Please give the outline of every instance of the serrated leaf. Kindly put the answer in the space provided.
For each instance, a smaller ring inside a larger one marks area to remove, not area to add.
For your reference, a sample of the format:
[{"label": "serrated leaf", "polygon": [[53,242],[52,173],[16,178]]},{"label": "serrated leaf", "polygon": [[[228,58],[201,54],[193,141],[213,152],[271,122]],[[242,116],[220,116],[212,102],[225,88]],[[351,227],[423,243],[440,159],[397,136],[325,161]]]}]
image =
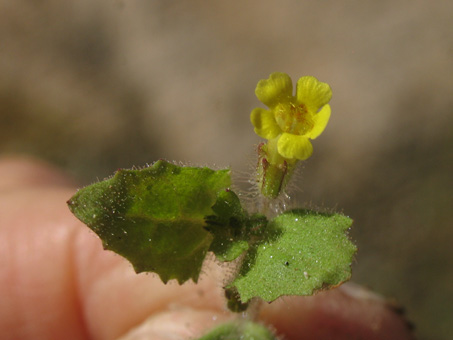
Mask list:
[{"label": "serrated leaf", "polygon": [[348,239],[346,232],[352,223],[351,218],[338,214],[328,214],[315,212],[307,210],[293,210],[283,214],[270,221],[267,227],[267,235],[263,235],[262,241],[255,243],[248,252],[241,268],[238,276],[229,287],[236,287],[242,302],[246,302],[255,297],[259,297],[266,301],[270,302],[284,295],[312,295],[315,291],[335,287],[348,280],[351,275],[351,263],[356,250],[355,245]]},{"label": "serrated leaf", "polygon": [[175,278],[180,284],[190,279],[197,282],[202,264],[213,238],[211,234],[205,230],[205,216],[213,214],[212,208],[219,192],[230,186],[230,170],[215,171],[208,168],[180,167],[164,161],[158,161],[151,166],[141,170],[119,170],[112,178],[81,189],[68,202],[70,208],[77,218],[89,226],[102,240],[105,249],[111,250],[127,258],[133,265],[137,273],[147,271],[157,273],[164,282]]}]

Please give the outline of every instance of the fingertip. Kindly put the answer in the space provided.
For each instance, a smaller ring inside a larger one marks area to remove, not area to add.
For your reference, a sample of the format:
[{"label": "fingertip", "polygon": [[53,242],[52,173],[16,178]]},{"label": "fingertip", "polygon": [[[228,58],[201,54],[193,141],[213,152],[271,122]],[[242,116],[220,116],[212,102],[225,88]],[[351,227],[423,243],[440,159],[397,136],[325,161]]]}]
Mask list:
[{"label": "fingertip", "polygon": [[273,325],[278,334],[284,335],[286,339],[334,339],[338,340],[355,339],[377,340],[381,339],[394,340],[411,340],[415,339],[411,325],[388,301],[356,284],[348,283],[334,290],[322,292],[314,296],[308,297],[299,297],[283,298],[263,307],[260,317],[266,322]]}]

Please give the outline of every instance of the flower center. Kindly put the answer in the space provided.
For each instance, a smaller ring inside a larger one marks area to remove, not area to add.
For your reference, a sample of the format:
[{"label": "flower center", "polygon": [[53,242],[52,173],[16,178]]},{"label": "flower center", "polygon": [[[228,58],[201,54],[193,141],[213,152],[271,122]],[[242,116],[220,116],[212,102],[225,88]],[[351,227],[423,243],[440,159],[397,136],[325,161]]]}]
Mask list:
[{"label": "flower center", "polygon": [[297,135],[304,135],[313,129],[314,125],[312,114],[308,112],[307,107],[303,104],[295,104],[291,103],[289,104],[282,104],[278,105],[275,109],[275,118],[277,123],[284,133],[285,132]]}]

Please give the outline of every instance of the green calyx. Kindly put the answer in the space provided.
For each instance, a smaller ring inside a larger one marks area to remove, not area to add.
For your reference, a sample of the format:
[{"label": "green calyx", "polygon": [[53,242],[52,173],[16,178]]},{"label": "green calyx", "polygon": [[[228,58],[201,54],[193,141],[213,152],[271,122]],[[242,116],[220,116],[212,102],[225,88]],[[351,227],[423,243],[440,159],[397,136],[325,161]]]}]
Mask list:
[{"label": "green calyx", "polygon": [[277,153],[276,139],[270,141],[266,144],[262,142],[258,147],[258,156],[257,175],[256,180],[260,191],[263,196],[267,198],[274,199],[278,197],[285,189],[296,167],[297,160],[286,159]]}]

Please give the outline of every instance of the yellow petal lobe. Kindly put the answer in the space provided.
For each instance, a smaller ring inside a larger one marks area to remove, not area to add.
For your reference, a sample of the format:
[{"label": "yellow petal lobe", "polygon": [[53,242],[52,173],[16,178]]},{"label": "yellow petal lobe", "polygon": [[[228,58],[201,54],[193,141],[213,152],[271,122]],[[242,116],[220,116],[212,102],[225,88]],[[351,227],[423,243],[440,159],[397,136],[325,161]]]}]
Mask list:
[{"label": "yellow petal lobe", "polygon": [[332,96],[332,92],[330,86],[326,83],[321,82],[313,76],[304,76],[299,79],[297,83],[296,90],[296,98],[298,102],[306,105],[310,112],[315,113],[323,106],[329,102]]},{"label": "yellow petal lobe", "polygon": [[311,143],[306,136],[295,135],[287,133],[283,133],[280,137],[278,141],[277,146],[279,154],[285,158],[292,159],[304,160],[310,157],[313,152],[313,148]]},{"label": "yellow petal lobe", "polygon": [[331,112],[331,109],[329,104],[325,104],[322,108],[318,113],[314,114],[313,120],[314,122],[314,126],[313,128],[307,135],[310,139],[314,139],[318,137],[324,130],[329,120]]},{"label": "yellow petal lobe", "polygon": [[287,74],[283,73],[276,72],[271,74],[268,79],[264,79],[259,81],[255,90],[255,94],[260,101],[270,108],[274,107],[278,104],[283,102],[287,102],[291,100],[292,96],[293,87],[291,78]]},{"label": "yellow petal lobe", "polygon": [[255,108],[252,112],[250,118],[252,123],[254,127],[255,133],[261,137],[267,139],[272,139],[278,136],[282,132],[280,128],[275,120],[274,114],[270,111],[260,108]]}]

